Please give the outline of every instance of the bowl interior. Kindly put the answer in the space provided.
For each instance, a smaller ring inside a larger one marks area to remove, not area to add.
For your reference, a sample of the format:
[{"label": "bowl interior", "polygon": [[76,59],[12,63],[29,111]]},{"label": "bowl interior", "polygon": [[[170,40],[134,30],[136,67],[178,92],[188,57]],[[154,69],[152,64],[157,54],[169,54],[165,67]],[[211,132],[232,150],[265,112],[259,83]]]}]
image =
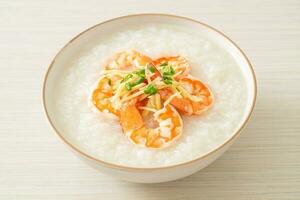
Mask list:
[{"label": "bowl interior", "polygon": [[[75,59],[82,50],[90,47],[90,45],[99,40],[99,37],[104,40],[113,32],[125,30],[129,28],[149,23],[153,24],[171,25],[183,27],[188,30],[204,36],[208,38],[226,50],[233,57],[237,64],[239,66],[246,81],[247,93],[247,102],[244,114],[240,122],[235,131],[237,133],[249,116],[253,108],[256,94],[256,86],[254,74],[248,60],[239,48],[230,40],[225,36],[216,30],[204,24],[187,19],[178,17],[163,15],[139,15],[135,16],[131,16],[123,17],[108,21],[95,26],[78,35],[67,44],[57,55],[53,61],[49,69],[45,79],[43,95],[46,112],[50,122],[60,136],[70,143],[67,133],[65,135],[66,129],[63,124],[59,123],[60,117],[55,111],[53,102],[53,98],[56,96],[57,80],[61,76],[61,72],[69,61]],[[76,148],[76,144],[71,144],[72,148]]]}]

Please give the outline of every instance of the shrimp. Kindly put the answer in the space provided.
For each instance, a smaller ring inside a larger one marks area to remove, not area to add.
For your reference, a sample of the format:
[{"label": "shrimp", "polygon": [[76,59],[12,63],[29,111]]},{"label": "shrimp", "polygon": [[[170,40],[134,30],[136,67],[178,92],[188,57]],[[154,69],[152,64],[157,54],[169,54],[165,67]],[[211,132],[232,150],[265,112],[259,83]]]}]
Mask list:
[{"label": "shrimp", "polygon": [[152,63],[152,59],[134,50],[130,50],[132,51],[123,51],[116,54],[106,63],[105,68],[107,70],[117,69],[118,70],[135,70],[140,67],[142,66],[146,66],[147,64]]},{"label": "shrimp", "polygon": [[119,120],[125,136],[133,143],[142,147],[153,149],[158,149],[167,147],[174,143],[183,133],[183,122],[179,112],[188,115],[198,115],[211,107],[214,101],[214,98],[210,88],[199,80],[189,75],[191,67],[185,57],[179,56],[163,57],[153,61],[152,59],[136,51],[131,51],[125,51],[115,54],[113,58],[106,63],[104,72],[98,81],[96,86],[90,96],[90,103],[100,111],[114,114]]},{"label": "shrimp", "polygon": [[[176,96],[169,102],[182,113],[188,115],[198,115],[202,113],[211,107],[214,101],[214,98],[210,88],[199,80],[192,77],[193,76],[187,76],[189,77],[184,77],[178,80],[180,84],[177,88],[181,94],[181,98]],[[164,88],[159,91],[159,93],[162,99],[165,100],[169,99],[172,96],[173,92],[172,90],[168,88]]]},{"label": "shrimp", "polygon": [[177,79],[178,79],[187,75],[190,71],[191,67],[187,60],[187,59],[182,56],[174,56],[170,57],[162,57],[154,61],[155,66],[159,69],[164,65],[169,65],[173,67],[175,72],[174,78]]},{"label": "shrimp", "polygon": [[93,104],[98,110],[102,112],[106,110],[118,116],[119,116],[119,110],[115,109],[113,105],[112,104],[111,99],[114,95],[116,86],[121,79],[121,77],[114,75],[112,76],[102,76],[99,80],[97,84],[97,86],[92,93],[91,98],[91,100]]},{"label": "shrimp", "polygon": [[171,105],[167,105],[160,109],[153,109],[152,113],[153,119],[156,124],[154,127],[146,124],[145,120],[137,106],[137,98],[129,101],[124,104],[121,109],[120,116],[120,122],[124,133],[133,143],[144,147],[157,149],[166,147],[173,143],[177,139],[182,135],[183,123],[181,117],[177,111]]}]

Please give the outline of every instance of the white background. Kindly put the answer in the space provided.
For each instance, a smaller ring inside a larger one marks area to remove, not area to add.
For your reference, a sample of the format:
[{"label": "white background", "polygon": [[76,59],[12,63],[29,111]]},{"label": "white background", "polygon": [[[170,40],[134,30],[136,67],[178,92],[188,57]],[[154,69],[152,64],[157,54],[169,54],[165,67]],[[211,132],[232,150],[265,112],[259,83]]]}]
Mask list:
[{"label": "white background", "polygon": [[[248,1],[228,0],[224,1],[170,0],[129,0],[85,1],[53,0],[49,1],[33,0],[8,1],[0,0],[0,180],[0,199],[147,199],[217,199],[228,200],[237,199],[241,200],[248,199],[300,199],[300,24],[300,1],[280,1],[276,0],[268,1],[254,0]],[[242,135],[229,151],[217,161],[205,169],[185,179],[168,183],[148,185],[127,183],[102,174],[87,166],[66,149],[56,137],[46,121],[41,103],[41,87],[44,74],[53,57],[64,44],[81,31],[104,20],[128,14],[145,13],[147,12],[177,14],[205,22],[221,30],[239,44],[249,57],[256,71],[258,80],[258,99],[254,115]]]}]

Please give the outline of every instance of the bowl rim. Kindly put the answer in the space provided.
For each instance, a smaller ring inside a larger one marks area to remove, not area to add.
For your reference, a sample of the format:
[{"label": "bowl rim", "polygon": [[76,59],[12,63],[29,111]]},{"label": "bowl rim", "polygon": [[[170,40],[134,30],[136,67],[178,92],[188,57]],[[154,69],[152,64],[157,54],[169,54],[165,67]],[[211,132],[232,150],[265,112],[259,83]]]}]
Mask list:
[{"label": "bowl rim", "polygon": [[[130,171],[141,171],[162,170],[181,167],[194,163],[207,157],[222,149],[226,145],[232,141],[240,135],[242,130],[245,126],[249,120],[251,115],[253,112],[256,101],[257,95],[257,82],[254,70],[252,65],[250,61],[246,55],[242,50],[235,42],[222,32],[215,28],[203,22],[186,17],[171,14],[155,13],[142,13],[138,14],[134,14],[126,15],[106,20],[95,25],[81,32],[74,37],[61,48],[55,56],[51,62],[47,69],[43,80],[42,93],[42,101],[44,112],[49,123],[52,128],[56,134],[61,140],[65,144],[74,151],[83,157],[110,168],[118,169]],[[46,89],[46,83],[51,70],[57,58],[64,50],[71,43],[79,37],[85,33],[97,27],[107,23],[121,19],[124,19],[134,17],[138,17],[140,16],[154,16],[167,17],[181,19],[195,23],[199,24],[215,32],[216,32],[222,36],[237,48],[248,63],[248,67],[250,67],[251,75],[254,85],[254,93],[253,98],[251,104],[251,108],[247,114],[246,118],[235,133],[229,138],[215,148],[205,154],[188,161],[166,166],[156,167],[133,167],[114,163],[101,160],[90,155],[84,152],[78,148],[66,139],[59,131],[55,126],[50,117],[46,105],[45,91]]]}]

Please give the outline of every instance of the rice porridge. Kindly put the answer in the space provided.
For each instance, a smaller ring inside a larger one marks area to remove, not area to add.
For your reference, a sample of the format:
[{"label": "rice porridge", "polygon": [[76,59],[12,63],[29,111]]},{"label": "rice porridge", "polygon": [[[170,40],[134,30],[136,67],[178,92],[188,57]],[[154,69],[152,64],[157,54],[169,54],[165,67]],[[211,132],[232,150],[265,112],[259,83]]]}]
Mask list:
[{"label": "rice porridge", "polygon": [[[224,50],[208,39],[173,26],[162,26],[149,24],[113,34],[105,39],[99,39],[99,43],[88,44],[86,48],[78,53],[77,59],[67,63],[59,81],[54,102],[56,112],[60,115],[59,125],[67,139],[77,146],[82,151],[98,159],[117,164],[135,167],[155,167],[172,165],[188,161],[210,152],[232,136],[244,114],[247,100],[246,84],[242,73],[232,57]],[[214,96],[214,104],[210,109],[200,115],[186,116],[182,115],[183,125],[182,136],[171,146],[161,149],[150,149],[141,147],[130,142],[123,133],[118,118],[109,113],[98,112],[90,106],[89,98],[93,87],[97,81],[103,69],[103,65],[112,54],[129,49],[134,49],[147,55],[154,59],[162,56],[183,55],[189,62],[191,66],[191,74],[198,78],[209,86]]]}]

